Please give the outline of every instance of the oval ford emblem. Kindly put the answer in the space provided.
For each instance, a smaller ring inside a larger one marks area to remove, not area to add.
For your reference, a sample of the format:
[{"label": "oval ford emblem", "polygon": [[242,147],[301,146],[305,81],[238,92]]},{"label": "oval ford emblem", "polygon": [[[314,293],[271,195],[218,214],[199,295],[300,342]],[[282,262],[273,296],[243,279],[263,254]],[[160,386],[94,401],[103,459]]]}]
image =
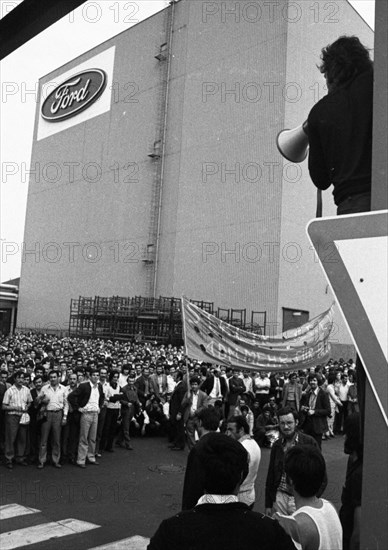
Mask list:
[{"label": "oval ford emblem", "polygon": [[42,106],[41,111],[41,116],[46,120],[52,122],[60,121],[77,114],[81,111],[87,108],[99,98],[106,86],[106,76],[105,72],[99,69],[91,69],[74,75],[60,85],[47,97]]}]

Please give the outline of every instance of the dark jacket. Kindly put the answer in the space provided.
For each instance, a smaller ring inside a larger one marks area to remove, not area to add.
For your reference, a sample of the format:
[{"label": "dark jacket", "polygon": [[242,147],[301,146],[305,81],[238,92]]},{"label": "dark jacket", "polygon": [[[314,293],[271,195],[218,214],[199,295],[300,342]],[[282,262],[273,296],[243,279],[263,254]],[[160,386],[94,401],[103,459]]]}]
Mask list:
[{"label": "dark jacket", "polygon": [[[300,408],[300,402],[302,395],[302,385],[296,381],[295,386],[295,394],[296,408],[298,412]],[[285,384],[283,388],[282,401],[281,403],[283,407],[285,407],[288,399],[289,394],[290,384],[288,383],[286,384]]]},{"label": "dark jacket", "polygon": [[[158,399],[159,401],[161,397],[159,389],[158,376],[157,374],[154,374],[149,377],[150,388],[150,392],[154,394]],[[162,380],[163,394],[167,393],[167,375],[163,373],[161,376],[162,376]]]},{"label": "dark jacket", "polygon": [[350,195],[371,192],[372,127],[373,107],[373,70],[368,70],[341,87],[331,92],[314,105],[308,117],[309,153],[308,165],[311,178],[316,187],[323,190],[329,188],[332,183],[335,187],[333,192],[335,204],[338,205]]},{"label": "dark jacket", "polygon": [[[75,411],[79,409],[86,406],[89,400],[91,393],[91,385],[89,381],[81,383],[75,390],[68,394],[68,401]],[[103,405],[104,401],[104,395],[101,384],[98,382],[99,398],[99,408],[101,409]]]},{"label": "dark jacket", "polygon": [[[327,418],[330,417],[331,413],[330,399],[327,392],[319,387],[313,415],[309,416],[305,413],[301,413],[300,418],[300,423],[299,425],[302,429],[306,422],[311,422],[314,434],[324,434],[328,429],[328,425]],[[307,391],[301,398],[300,407],[307,406],[309,405],[311,391]]]},{"label": "dark jacket", "polygon": [[[276,498],[276,493],[280,483],[284,467],[284,452],[282,443],[283,439],[281,436],[279,439],[275,441],[271,450],[270,460],[267,474],[265,492],[265,508],[272,508]],[[297,432],[298,441],[296,445],[312,445],[319,448],[317,443],[314,438],[301,432]],[[327,478],[325,475],[325,479],[317,496],[321,496],[327,485]]]},{"label": "dark jacket", "polygon": [[148,550],[295,550],[295,546],[277,522],[261,514],[249,510],[248,506],[238,502],[226,504],[202,504],[191,510],[185,511],[163,521],[148,545]]},{"label": "dark jacket", "polygon": [[205,493],[204,486],[205,481],[204,474],[204,470],[198,458],[198,452],[206,443],[209,435],[213,436],[213,432],[210,434],[204,434],[190,451],[187,460],[184,482],[182,500],[182,510],[188,510],[193,508],[197,503],[200,497]]},{"label": "dark jacket", "polygon": [[[190,413],[193,399],[193,395],[192,390],[188,396],[187,392],[183,398],[181,406],[183,410],[183,414],[184,422],[186,423],[190,417]],[[202,409],[207,407],[209,399],[207,394],[201,390],[198,390],[198,394],[197,413]]]},{"label": "dark jacket", "polygon": [[227,400],[229,404],[233,406],[237,404],[239,396],[245,393],[245,386],[243,380],[234,376],[232,376],[229,380],[229,392]]},{"label": "dark jacket", "polygon": [[[216,376],[212,375],[205,379],[200,388],[200,389],[207,393],[207,395],[210,395],[211,391],[213,390],[215,377]],[[224,377],[220,376],[219,378],[220,382],[220,390],[223,398],[225,399],[226,395],[227,395],[228,389],[226,381]]]},{"label": "dark jacket", "polygon": [[150,397],[152,391],[151,388],[150,380],[148,377],[148,393],[145,392],[146,388],[146,383],[145,379],[142,374],[139,378],[137,378],[135,382],[135,386],[137,390],[139,398],[139,399],[144,407],[148,398]]},{"label": "dark jacket", "polygon": [[133,405],[134,409],[134,413],[136,414],[140,411],[140,407],[141,405],[138,396],[136,388],[131,389],[129,385],[127,385],[122,388],[120,392],[122,395],[120,401],[123,407],[128,407],[130,403],[131,404]]},{"label": "dark jacket", "polygon": [[169,406],[169,415],[171,419],[176,420],[176,415],[180,412],[183,416],[184,408],[182,406],[182,402],[184,397],[187,392],[187,383],[183,381],[178,382],[173,391],[171,395]]}]

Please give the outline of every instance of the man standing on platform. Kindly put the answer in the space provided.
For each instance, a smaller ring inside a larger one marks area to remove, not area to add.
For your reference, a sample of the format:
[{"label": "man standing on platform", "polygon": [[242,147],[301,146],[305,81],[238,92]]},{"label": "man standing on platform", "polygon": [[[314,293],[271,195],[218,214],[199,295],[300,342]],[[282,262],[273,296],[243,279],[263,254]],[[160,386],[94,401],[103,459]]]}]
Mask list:
[{"label": "man standing on platform", "polygon": [[333,193],[338,215],[342,215],[370,211],[371,205],[372,128],[373,108],[373,64],[368,51],[356,36],[342,36],[322,50],[320,71],[324,74],[328,89],[328,94],[315,104],[308,117],[309,157],[308,161],[310,176],[315,186],[323,191],[333,185]]}]

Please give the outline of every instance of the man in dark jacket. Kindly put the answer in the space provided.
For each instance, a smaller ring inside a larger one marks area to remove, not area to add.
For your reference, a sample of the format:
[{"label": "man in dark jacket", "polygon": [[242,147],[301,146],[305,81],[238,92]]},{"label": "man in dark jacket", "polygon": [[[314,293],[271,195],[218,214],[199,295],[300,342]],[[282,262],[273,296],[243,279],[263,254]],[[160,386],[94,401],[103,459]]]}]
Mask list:
[{"label": "man in dark jacket", "polygon": [[248,453],[239,442],[223,434],[214,433],[207,436],[206,443],[201,447],[198,457],[204,469],[204,483],[205,493],[194,508],[180,513],[163,521],[150,541],[147,550],[265,550],[295,550],[293,543],[276,521],[250,510],[246,504],[237,501],[238,489],[248,473]]},{"label": "man in dark jacket", "polygon": [[135,386],[135,374],[133,373],[128,376],[126,385],[121,389],[122,399],[120,399],[121,405],[121,428],[116,445],[120,447],[124,446],[128,450],[134,450],[131,444],[130,431],[130,425],[134,416],[140,412],[141,405],[138,397],[137,390]]},{"label": "man in dark jacket", "polygon": [[311,373],[308,377],[308,381],[310,389],[302,395],[300,404],[301,416],[300,426],[304,433],[313,437],[316,441],[320,449],[321,447],[322,435],[328,431],[328,424],[327,419],[331,414],[330,398],[326,391],[319,387],[322,383],[321,377],[315,373]]},{"label": "man in dark jacket", "polygon": [[227,403],[228,407],[227,416],[228,418],[234,415],[236,406],[238,405],[240,396],[245,393],[245,386],[243,380],[239,376],[239,370],[234,370],[232,375],[229,381],[229,391],[227,399]]},{"label": "man in dark jacket", "polygon": [[95,456],[96,439],[98,420],[98,415],[104,402],[104,395],[101,384],[99,382],[99,372],[93,368],[90,372],[90,380],[82,383],[72,392],[68,396],[68,400],[74,411],[77,410],[81,413],[80,428],[80,436],[78,448],[77,465],[82,468],[85,468],[86,458],[90,464],[98,465]]},{"label": "man in dark jacket", "polygon": [[200,439],[190,451],[187,460],[184,482],[182,501],[182,510],[187,510],[193,508],[197,503],[199,499],[205,492],[204,486],[205,472],[202,466],[200,458],[202,448],[206,443],[208,438],[219,428],[220,418],[218,411],[212,406],[210,407],[203,409],[197,413],[197,422]]},{"label": "man in dark jacket", "polygon": [[[265,511],[267,515],[272,516],[273,512],[279,512],[282,514],[289,515],[296,511],[294,497],[292,492],[292,488],[288,485],[284,467],[284,461],[285,455],[288,449],[296,445],[312,445],[318,448],[316,441],[311,437],[302,433],[297,430],[298,422],[298,413],[293,409],[289,407],[278,410],[280,438],[274,442],[271,452],[266,482],[265,497]],[[317,497],[321,496],[327,484],[327,478],[326,476],[324,482]]]},{"label": "man in dark jacket", "polygon": [[171,443],[170,448],[173,450],[183,450],[185,446],[185,437],[183,413],[184,409],[182,406],[182,402],[184,397],[187,392],[187,383],[184,379],[184,375],[182,371],[177,371],[176,378],[176,385],[171,395],[169,406],[170,439]]},{"label": "man in dark jacket", "polygon": [[308,117],[309,155],[309,172],[315,186],[322,191],[334,185],[333,193],[338,215],[370,211],[371,189],[372,128],[373,104],[373,65],[368,51],[356,36],[342,36],[332,44],[322,50],[320,70],[325,76],[329,94],[324,97],[312,108]]},{"label": "man in dark jacket", "polygon": [[220,377],[221,371],[219,367],[218,367],[214,369],[213,374],[207,377],[201,385],[200,388],[202,391],[206,392],[209,397],[209,405],[213,405],[218,400],[225,401],[228,390],[227,383],[224,377]]},{"label": "man in dark jacket", "polygon": [[152,395],[152,390],[150,380],[150,371],[148,367],[144,367],[141,376],[136,379],[135,384],[140,402],[141,402],[143,409],[145,409],[147,401]]}]

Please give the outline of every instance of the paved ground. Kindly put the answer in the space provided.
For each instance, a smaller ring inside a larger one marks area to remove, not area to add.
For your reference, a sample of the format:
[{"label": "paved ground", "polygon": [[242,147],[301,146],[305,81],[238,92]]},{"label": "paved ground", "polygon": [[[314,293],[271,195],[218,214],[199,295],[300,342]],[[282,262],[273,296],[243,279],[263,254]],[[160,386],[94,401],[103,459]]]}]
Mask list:
[{"label": "paved ground", "polygon": [[[134,439],[135,451],[115,450],[113,454],[107,453],[100,459],[100,466],[89,466],[84,470],[67,464],[60,470],[47,466],[43,471],[32,467],[16,467],[11,472],[0,466],[1,480],[0,505],[16,504],[35,509],[34,513],[2,519],[0,527],[1,534],[0,549],[5,550],[6,533],[29,527],[32,544],[27,547],[31,550],[85,550],[137,535],[150,538],[162,519],[180,511],[181,495],[187,452],[175,452],[168,450],[166,439]],[[323,443],[323,452],[327,462],[329,483],[324,496],[330,500],[338,507],[345,474],[347,457],[343,452],[343,437],[338,437]],[[53,541],[34,542],[32,526],[39,526],[43,534],[37,534],[37,540],[50,536],[49,527],[43,524],[51,522],[58,523],[70,518],[87,523],[74,526],[75,534],[63,534]],[[256,487],[257,497],[255,511],[264,511],[264,486],[270,451],[264,448]],[[21,541],[27,542],[25,531],[13,542],[7,543],[9,548],[24,548]],[[121,548],[116,542],[108,547],[115,550]],[[138,538],[139,545],[131,548],[145,548]],[[0,517],[5,518],[5,507]]]}]

